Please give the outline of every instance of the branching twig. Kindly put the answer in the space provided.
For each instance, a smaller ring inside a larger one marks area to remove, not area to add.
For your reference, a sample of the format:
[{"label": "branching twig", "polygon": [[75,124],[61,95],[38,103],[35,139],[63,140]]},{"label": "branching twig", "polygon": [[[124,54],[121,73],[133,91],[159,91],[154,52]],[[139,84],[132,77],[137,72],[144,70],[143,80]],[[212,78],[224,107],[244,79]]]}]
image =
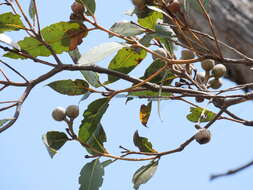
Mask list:
[{"label": "branching twig", "polygon": [[248,168],[253,165],[253,161],[250,161],[250,162],[246,164],[235,169],[230,170],[224,173],[216,174],[210,176],[210,180],[213,180],[218,178],[232,175],[237,173]]}]

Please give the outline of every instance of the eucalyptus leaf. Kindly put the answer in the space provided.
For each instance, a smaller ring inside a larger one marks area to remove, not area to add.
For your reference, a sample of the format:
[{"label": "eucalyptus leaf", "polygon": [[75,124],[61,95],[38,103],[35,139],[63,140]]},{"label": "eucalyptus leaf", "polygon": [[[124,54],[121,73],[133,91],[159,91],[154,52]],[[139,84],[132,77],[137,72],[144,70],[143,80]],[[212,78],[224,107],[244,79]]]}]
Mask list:
[{"label": "eucalyptus leaf", "polygon": [[0,42],[2,42],[16,49],[20,50],[20,46],[15,42],[8,36],[5,34],[1,34],[0,32]]},{"label": "eucalyptus leaf", "polygon": [[[54,24],[53,24],[44,28],[41,30],[41,34],[45,42],[49,45],[50,45],[56,54],[61,54],[61,53],[73,50],[82,42],[82,38],[84,38],[88,33],[87,28],[83,24],[75,22],[59,22]],[[24,52],[25,51],[34,57],[41,56],[48,56],[52,55],[52,52],[41,42],[33,37],[25,37],[24,39],[18,42],[18,44]],[[4,56],[15,59],[21,58],[22,59],[27,59],[24,57],[10,52],[4,55]]]},{"label": "eucalyptus leaf", "polygon": [[[101,86],[99,80],[99,76],[96,72],[90,71],[79,71],[81,72],[83,76],[89,84],[97,88]],[[78,61],[81,57],[81,56],[80,52],[78,48],[74,49],[73,51],[69,51],[68,53],[71,58],[76,65]]]},{"label": "eucalyptus leaf", "polygon": [[148,8],[154,11],[161,13],[170,18],[171,16],[161,9],[155,6],[147,6]]},{"label": "eucalyptus leaf", "polygon": [[101,163],[104,168],[108,166],[114,162],[112,159],[108,159],[110,160],[107,160]]},{"label": "eucalyptus leaf", "polygon": [[109,43],[104,43],[92,48],[82,55],[80,59],[78,60],[78,64],[82,66],[85,65],[92,65],[100,61],[101,61],[108,56],[117,51],[123,48],[124,47],[126,47],[127,46],[121,43],[113,42],[107,42]]},{"label": "eucalyptus leaf", "polygon": [[146,127],[147,127],[147,123],[151,113],[152,105],[152,101],[150,101],[147,105],[143,104],[141,105],[140,110],[140,120],[142,124]]},{"label": "eucalyptus leaf", "polygon": [[134,134],[133,139],[135,146],[138,147],[141,152],[157,152],[157,151],[153,149],[152,145],[148,140],[147,138],[139,136],[138,132],[137,130]]},{"label": "eucalyptus leaf", "polygon": [[[147,53],[145,50],[142,50],[138,51],[137,49],[131,48],[124,48],[120,50],[119,50],[117,54],[112,60],[110,63],[108,68],[116,71],[121,72],[126,74],[133,70],[137,65],[141,63],[142,60],[146,57]],[[111,83],[116,81],[120,78],[118,78],[114,76],[108,75],[108,79],[107,83]]]},{"label": "eucalyptus leaf", "polygon": [[79,190],[98,190],[101,186],[103,182],[104,171],[104,167],[103,166],[100,162],[99,159],[96,159],[91,162],[87,163],[82,169],[80,173],[79,182],[80,186]]},{"label": "eucalyptus leaf", "polygon": [[140,185],[147,183],[153,176],[155,173],[157,169],[158,163],[158,161],[153,162],[153,160],[150,164],[143,166],[136,171],[133,176],[132,181],[134,185],[134,189],[137,190],[139,189]]},{"label": "eucalyptus leaf", "polygon": [[[214,119],[216,115],[217,114],[213,112],[208,110],[204,110],[203,108],[199,107],[191,107],[190,110],[190,114],[187,115],[187,119],[190,121],[195,123],[199,121],[202,122],[208,122]],[[201,120],[200,118],[201,116]]]},{"label": "eucalyptus leaf", "polygon": [[142,26],[146,28],[148,28],[154,30],[158,20],[163,19],[163,14],[159,12],[155,11],[152,11],[151,14],[150,14],[147,16],[142,18],[138,18],[138,23]]},{"label": "eucalyptus leaf", "polygon": [[[98,151],[101,152],[106,152],[105,147],[104,149],[103,144],[106,140],[106,136],[104,131],[100,123],[100,121],[103,115],[107,109],[109,105],[109,99],[107,98],[101,98],[103,99],[98,99],[92,102],[87,108],[84,112],[83,115],[84,119],[83,119],[79,128],[79,131],[78,136],[81,141],[90,145]],[[95,152],[88,149],[86,150],[92,154]]]},{"label": "eucalyptus leaf", "polygon": [[52,82],[49,84],[47,85],[57,92],[64,95],[74,96],[77,95],[82,95],[87,93],[88,91],[89,86],[87,82],[83,80],[78,79],[74,80],[75,81],[68,79],[70,80],[61,80]]},{"label": "eucalyptus leaf", "polygon": [[8,12],[6,13],[0,14],[0,33],[7,32],[5,31],[10,31],[19,30],[24,28],[24,26],[20,18],[20,15],[16,15],[10,12]]},{"label": "eucalyptus leaf", "polygon": [[[129,21],[120,21],[122,22],[118,22],[113,25],[110,29],[110,30],[114,32],[122,35],[125,36],[130,37],[128,36],[133,36],[141,34],[145,32],[145,29],[142,28],[134,24]],[[112,35],[109,36],[112,37]]]},{"label": "eucalyptus leaf", "polygon": [[54,131],[50,131],[48,132],[42,136],[43,143],[44,143],[51,158],[55,157],[54,156],[61,147],[69,140],[66,134],[62,132]]},{"label": "eucalyptus leaf", "polygon": [[29,8],[29,12],[28,10],[30,18],[34,20],[35,20],[35,16],[36,12],[35,8],[35,4],[34,0],[30,0]]}]

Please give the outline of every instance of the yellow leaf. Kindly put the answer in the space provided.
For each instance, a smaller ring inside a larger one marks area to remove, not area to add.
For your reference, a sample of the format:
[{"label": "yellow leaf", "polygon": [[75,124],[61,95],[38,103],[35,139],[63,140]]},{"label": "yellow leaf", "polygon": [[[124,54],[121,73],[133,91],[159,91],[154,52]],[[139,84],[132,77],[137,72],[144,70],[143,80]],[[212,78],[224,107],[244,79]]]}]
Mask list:
[{"label": "yellow leaf", "polygon": [[152,103],[153,102],[149,102],[146,106],[145,104],[141,105],[140,110],[140,119],[142,124],[146,127],[147,127],[147,123],[151,113]]}]

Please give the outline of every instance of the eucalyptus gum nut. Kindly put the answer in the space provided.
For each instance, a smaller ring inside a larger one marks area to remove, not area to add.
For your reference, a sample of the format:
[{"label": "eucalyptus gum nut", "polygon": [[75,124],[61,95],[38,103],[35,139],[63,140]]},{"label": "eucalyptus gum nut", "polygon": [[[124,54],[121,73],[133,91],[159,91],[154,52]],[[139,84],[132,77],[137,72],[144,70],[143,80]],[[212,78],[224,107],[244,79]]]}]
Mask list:
[{"label": "eucalyptus gum nut", "polygon": [[59,121],[63,121],[65,118],[66,114],[65,109],[61,107],[58,107],[54,109],[52,113],[52,116],[54,120]]},{"label": "eucalyptus gum nut", "polygon": [[226,67],[222,64],[218,64],[214,66],[212,70],[212,73],[215,78],[219,78],[225,75],[226,71]]},{"label": "eucalyptus gum nut", "polygon": [[[153,51],[155,52],[162,56],[167,57],[167,53],[166,52],[163,48],[159,48],[159,49]],[[153,60],[158,59],[160,58],[152,54],[152,58]]]},{"label": "eucalyptus gum nut", "polygon": [[209,81],[209,83],[210,87],[214,89],[219,89],[222,85],[222,80],[221,79],[217,79],[215,78]]},{"label": "eucalyptus gum nut", "polygon": [[66,111],[66,115],[70,118],[74,119],[74,118],[78,117],[79,113],[79,107],[75,105],[71,105],[67,107]]},{"label": "eucalyptus gum nut", "polygon": [[74,2],[71,6],[71,8],[73,12],[73,13],[78,15],[79,14],[83,14],[85,10],[84,6],[82,6],[84,5],[78,2]]},{"label": "eucalyptus gum nut", "polygon": [[189,50],[182,50],[181,53],[181,59],[185,60],[192,59],[195,57],[194,52],[193,52]]},{"label": "eucalyptus gum nut", "polygon": [[204,101],[205,99],[202,97],[197,97],[195,98],[196,102],[200,103]]},{"label": "eucalyptus gum nut", "polygon": [[195,135],[195,137],[194,135],[196,141],[200,144],[205,144],[209,142],[210,142],[211,138],[211,132],[207,129],[199,129]]},{"label": "eucalyptus gum nut", "polygon": [[202,69],[204,69],[206,71],[210,71],[212,68],[213,70],[213,68],[215,65],[215,61],[210,59],[207,59],[201,62],[201,64]]},{"label": "eucalyptus gum nut", "polygon": [[205,73],[203,72],[197,72],[196,76],[196,80],[201,83],[203,83],[205,80]]}]

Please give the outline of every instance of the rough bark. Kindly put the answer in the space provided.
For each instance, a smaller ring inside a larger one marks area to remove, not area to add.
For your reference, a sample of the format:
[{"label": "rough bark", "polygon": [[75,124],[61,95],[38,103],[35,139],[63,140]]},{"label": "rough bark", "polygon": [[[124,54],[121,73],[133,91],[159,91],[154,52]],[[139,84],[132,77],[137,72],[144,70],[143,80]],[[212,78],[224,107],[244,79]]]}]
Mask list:
[{"label": "rough bark", "polygon": [[[208,12],[211,17],[215,30],[218,40],[219,40],[238,50],[249,57],[253,59],[253,0],[210,0]],[[227,77],[238,84],[241,84],[253,82],[253,72],[249,66],[230,64],[226,64],[228,71]],[[189,23],[191,28],[195,29],[208,34],[212,35],[210,28],[206,19],[202,12],[190,8],[190,12],[185,13],[187,22]],[[242,58],[241,56],[232,51],[225,47],[221,47],[222,51],[223,57],[232,58]],[[205,42],[209,48],[216,51],[217,49],[215,45],[212,41],[205,39]],[[179,0],[182,2],[185,0]]]}]

